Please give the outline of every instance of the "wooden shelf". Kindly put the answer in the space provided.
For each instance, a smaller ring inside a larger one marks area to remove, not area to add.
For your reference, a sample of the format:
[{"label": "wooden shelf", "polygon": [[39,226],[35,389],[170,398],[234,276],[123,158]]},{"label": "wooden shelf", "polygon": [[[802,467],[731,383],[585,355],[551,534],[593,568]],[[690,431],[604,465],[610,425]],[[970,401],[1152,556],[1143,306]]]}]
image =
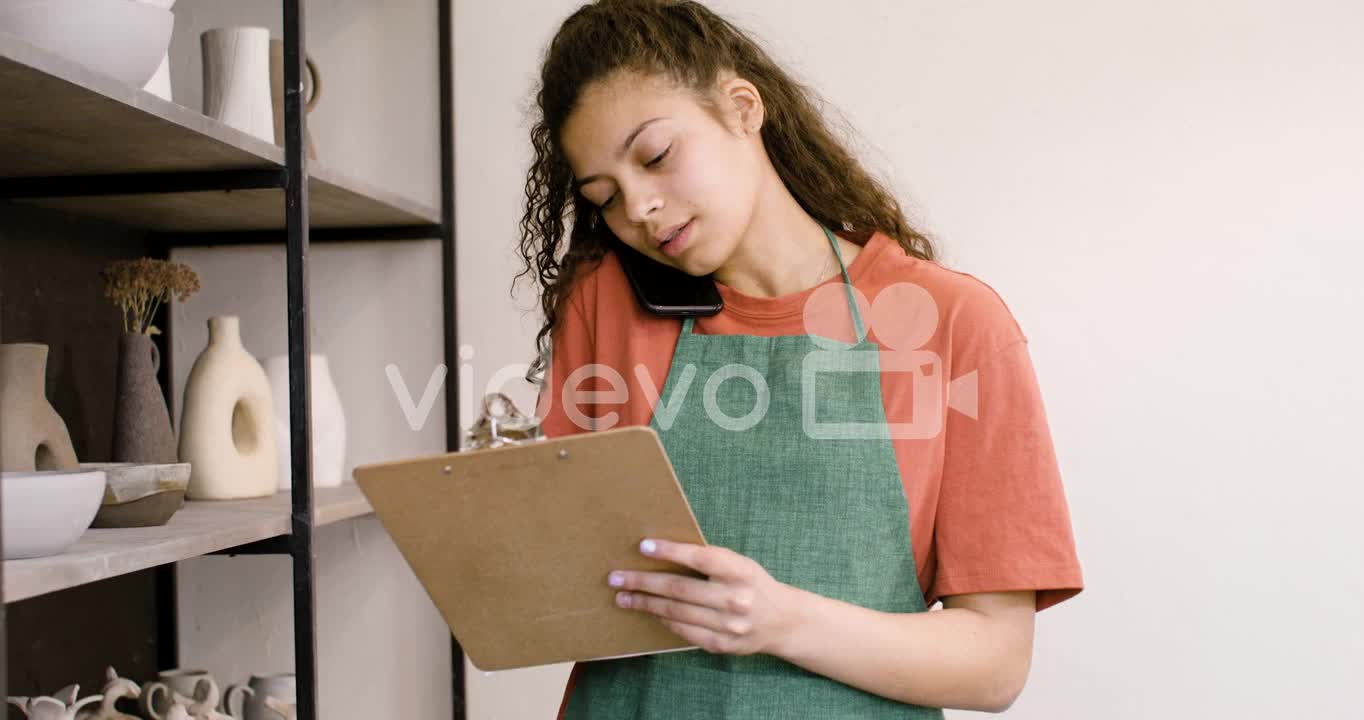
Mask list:
[{"label": "wooden shelf", "polygon": [[[146,528],[90,529],[64,554],[43,558],[3,561],[4,600],[12,602],[218,551],[290,533],[290,494],[279,493],[270,497],[237,501],[189,501],[165,526]],[[335,488],[317,488],[314,493],[315,527],[370,514],[373,510],[358,487],[348,483]]]},{"label": "wooden shelf", "polygon": [[[134,88],[0,31],[0,178],[75,177],[157,173],[190,173],[247,170],[281,170],[285,164],[282,148],[207,117],[201,113]],[[203,232],[284,229],[284,192],[277,189],[31,198],[14,200],[58,209],[158,232]],[[309,164],[310,224],[318,228],[341,228],[439,225],[440,211],[314,163]]]}]

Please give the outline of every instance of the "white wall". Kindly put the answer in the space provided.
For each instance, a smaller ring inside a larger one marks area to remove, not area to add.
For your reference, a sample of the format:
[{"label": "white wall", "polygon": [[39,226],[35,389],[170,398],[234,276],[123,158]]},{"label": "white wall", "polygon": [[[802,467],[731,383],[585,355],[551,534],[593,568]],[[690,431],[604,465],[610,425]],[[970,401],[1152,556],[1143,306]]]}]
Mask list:
[{"label": "white wall", "polygon": [[[310,254],[312,349],[327,354],[349,426],[344,477],[358,464],[444,450],[443,394],[425,427],[411,430],[383,372],[393,362],[418,394],[442,356],[440,248],[434,240],[396,243],[314,245]],[[306,3],[309,52],[322,70],[323,97],[309,121],[321,163],[435,206],[439,200],[435,3],[424,0],[312,0]],[[371,517],[320,528],[315,541],[318,626],[319,716],[329,719],[450,718],[450,633],[379,522]],[[289,561],[279,557],[207,557],[178,566],[181,664],[208,668],[224,682],[243,682],[250,674],[293,670],[292,599]],[[174,389],[180,394],[192,363],[207,341],[206,318],[221,314],[239,314],[245,348],[260,358],[287,351],[283,246],[181,249],[173,257],[194,267],[204,283],[202,292],[174,311]],[[236,24],[262,24],[281,34],[278,0],[180,0],[171,55],[175,101],[198,109],[200,101],[199,32],[212,27]]]},{"label": "white wall", "polygon": [[[940,239],[948,265],[977,275],[1000,290],[1029,336],[1066,482],[1088,589],[1076,599],[1040,614],[1030,686],[1008,715],[1017,718],[1357,718],[1364,639],[1364,533],[1357,518],[1364,496],[1357,407],[1364,403],[1364,300],[1357,274],[1364,263],[1364,43],[1364,5],[1347,1],[1225,0],[1095,3],[1078,0],[996,3],[859,0],[839,4],[728,0],[711,4],[760,34],[789,65],[823,92],[862,134],[866,161],[889,176],[918,221]],[[542,47],[576,3],[565,0],[462,1],[456,3],[461,340],[474,346],[476,377],[529,358],[536,319],[505,297],[529,151],[525,115]],[[547,718],[557,705],[566,669],[560,667],[471,677],[472,718]]]}]

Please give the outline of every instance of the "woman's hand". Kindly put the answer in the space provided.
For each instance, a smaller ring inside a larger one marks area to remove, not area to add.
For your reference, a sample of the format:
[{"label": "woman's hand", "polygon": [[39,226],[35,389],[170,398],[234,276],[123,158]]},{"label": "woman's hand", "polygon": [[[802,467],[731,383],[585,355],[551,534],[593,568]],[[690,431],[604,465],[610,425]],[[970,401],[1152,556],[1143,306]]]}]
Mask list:
[{"label": "woman's hand", "polygon": [[645,539],[639,547],[642,554],[692,568],[709,578],[699,579],[667,572],[615,571],[608,578],[608,584],[621,590],[617,595],[617,605],[655,615],[672,631],[690,643],[712,653],[742,655],[761,653],[775,654],[776,647],[798,621],[802,594],[797,588],[776,581],[754,560],[723,547]]}]

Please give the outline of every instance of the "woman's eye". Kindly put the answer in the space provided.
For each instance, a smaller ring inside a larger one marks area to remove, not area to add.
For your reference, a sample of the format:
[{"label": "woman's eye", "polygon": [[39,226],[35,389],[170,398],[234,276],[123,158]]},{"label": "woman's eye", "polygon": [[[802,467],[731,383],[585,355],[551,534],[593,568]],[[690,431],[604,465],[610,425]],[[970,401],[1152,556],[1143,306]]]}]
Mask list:
[{"label": "woman's eye", "polygon": [[[661,153],[646,163],[646,167],[654,167],[663,161],[670,153],[672,147],[671,145]],[[606,201],[599,205],[599,209],[606,209],[613,205],[615,200],[616,194],[612,194]]]},{"label": "woman's eye", "polygon": [[671,145],[661,153],[653,159],[646,164],[647,167],[652,167],[656,165],[662,161],[670,153]]}]

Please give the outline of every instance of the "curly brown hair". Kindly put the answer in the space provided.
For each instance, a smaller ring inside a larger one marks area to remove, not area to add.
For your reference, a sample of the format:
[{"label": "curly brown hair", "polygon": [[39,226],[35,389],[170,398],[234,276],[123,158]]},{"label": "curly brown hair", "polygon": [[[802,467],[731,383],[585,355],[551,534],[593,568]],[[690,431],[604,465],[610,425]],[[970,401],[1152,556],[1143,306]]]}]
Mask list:
[{"label": "curly brown hair", "polygon": [[[934,242],[909,224],[899,203],[883,184],[865,170],[826,123],[817,94],[787,73],[747,34],[700,3],[689,0],[597,0],[580,8],[564,21],[546,50],[535,95],[538,115],[530,133],[535,155],[525,184],[526,202],[519,251],[525,265],[515,281],[531,275],[538,281],[544,322],[536,338],[538,356],[526,377],[534,383],[545,369],[552,335],[578,272],[603,258],[613,236],[595,205],[573,190],[573,174],[561,145],[561,131],[587,86],[623,71],[668,78],[691,92],[712,115],[718,113],[708,98],[722,72],[730,71],[754,84],[764,101],[765,115],[760,137],[778,175],[802,208],[825,226],[844,230],[861,245],[877,230],[895,239],[908,255],[936,261]],[[565,220],[573,220],[565,248]]]}]

